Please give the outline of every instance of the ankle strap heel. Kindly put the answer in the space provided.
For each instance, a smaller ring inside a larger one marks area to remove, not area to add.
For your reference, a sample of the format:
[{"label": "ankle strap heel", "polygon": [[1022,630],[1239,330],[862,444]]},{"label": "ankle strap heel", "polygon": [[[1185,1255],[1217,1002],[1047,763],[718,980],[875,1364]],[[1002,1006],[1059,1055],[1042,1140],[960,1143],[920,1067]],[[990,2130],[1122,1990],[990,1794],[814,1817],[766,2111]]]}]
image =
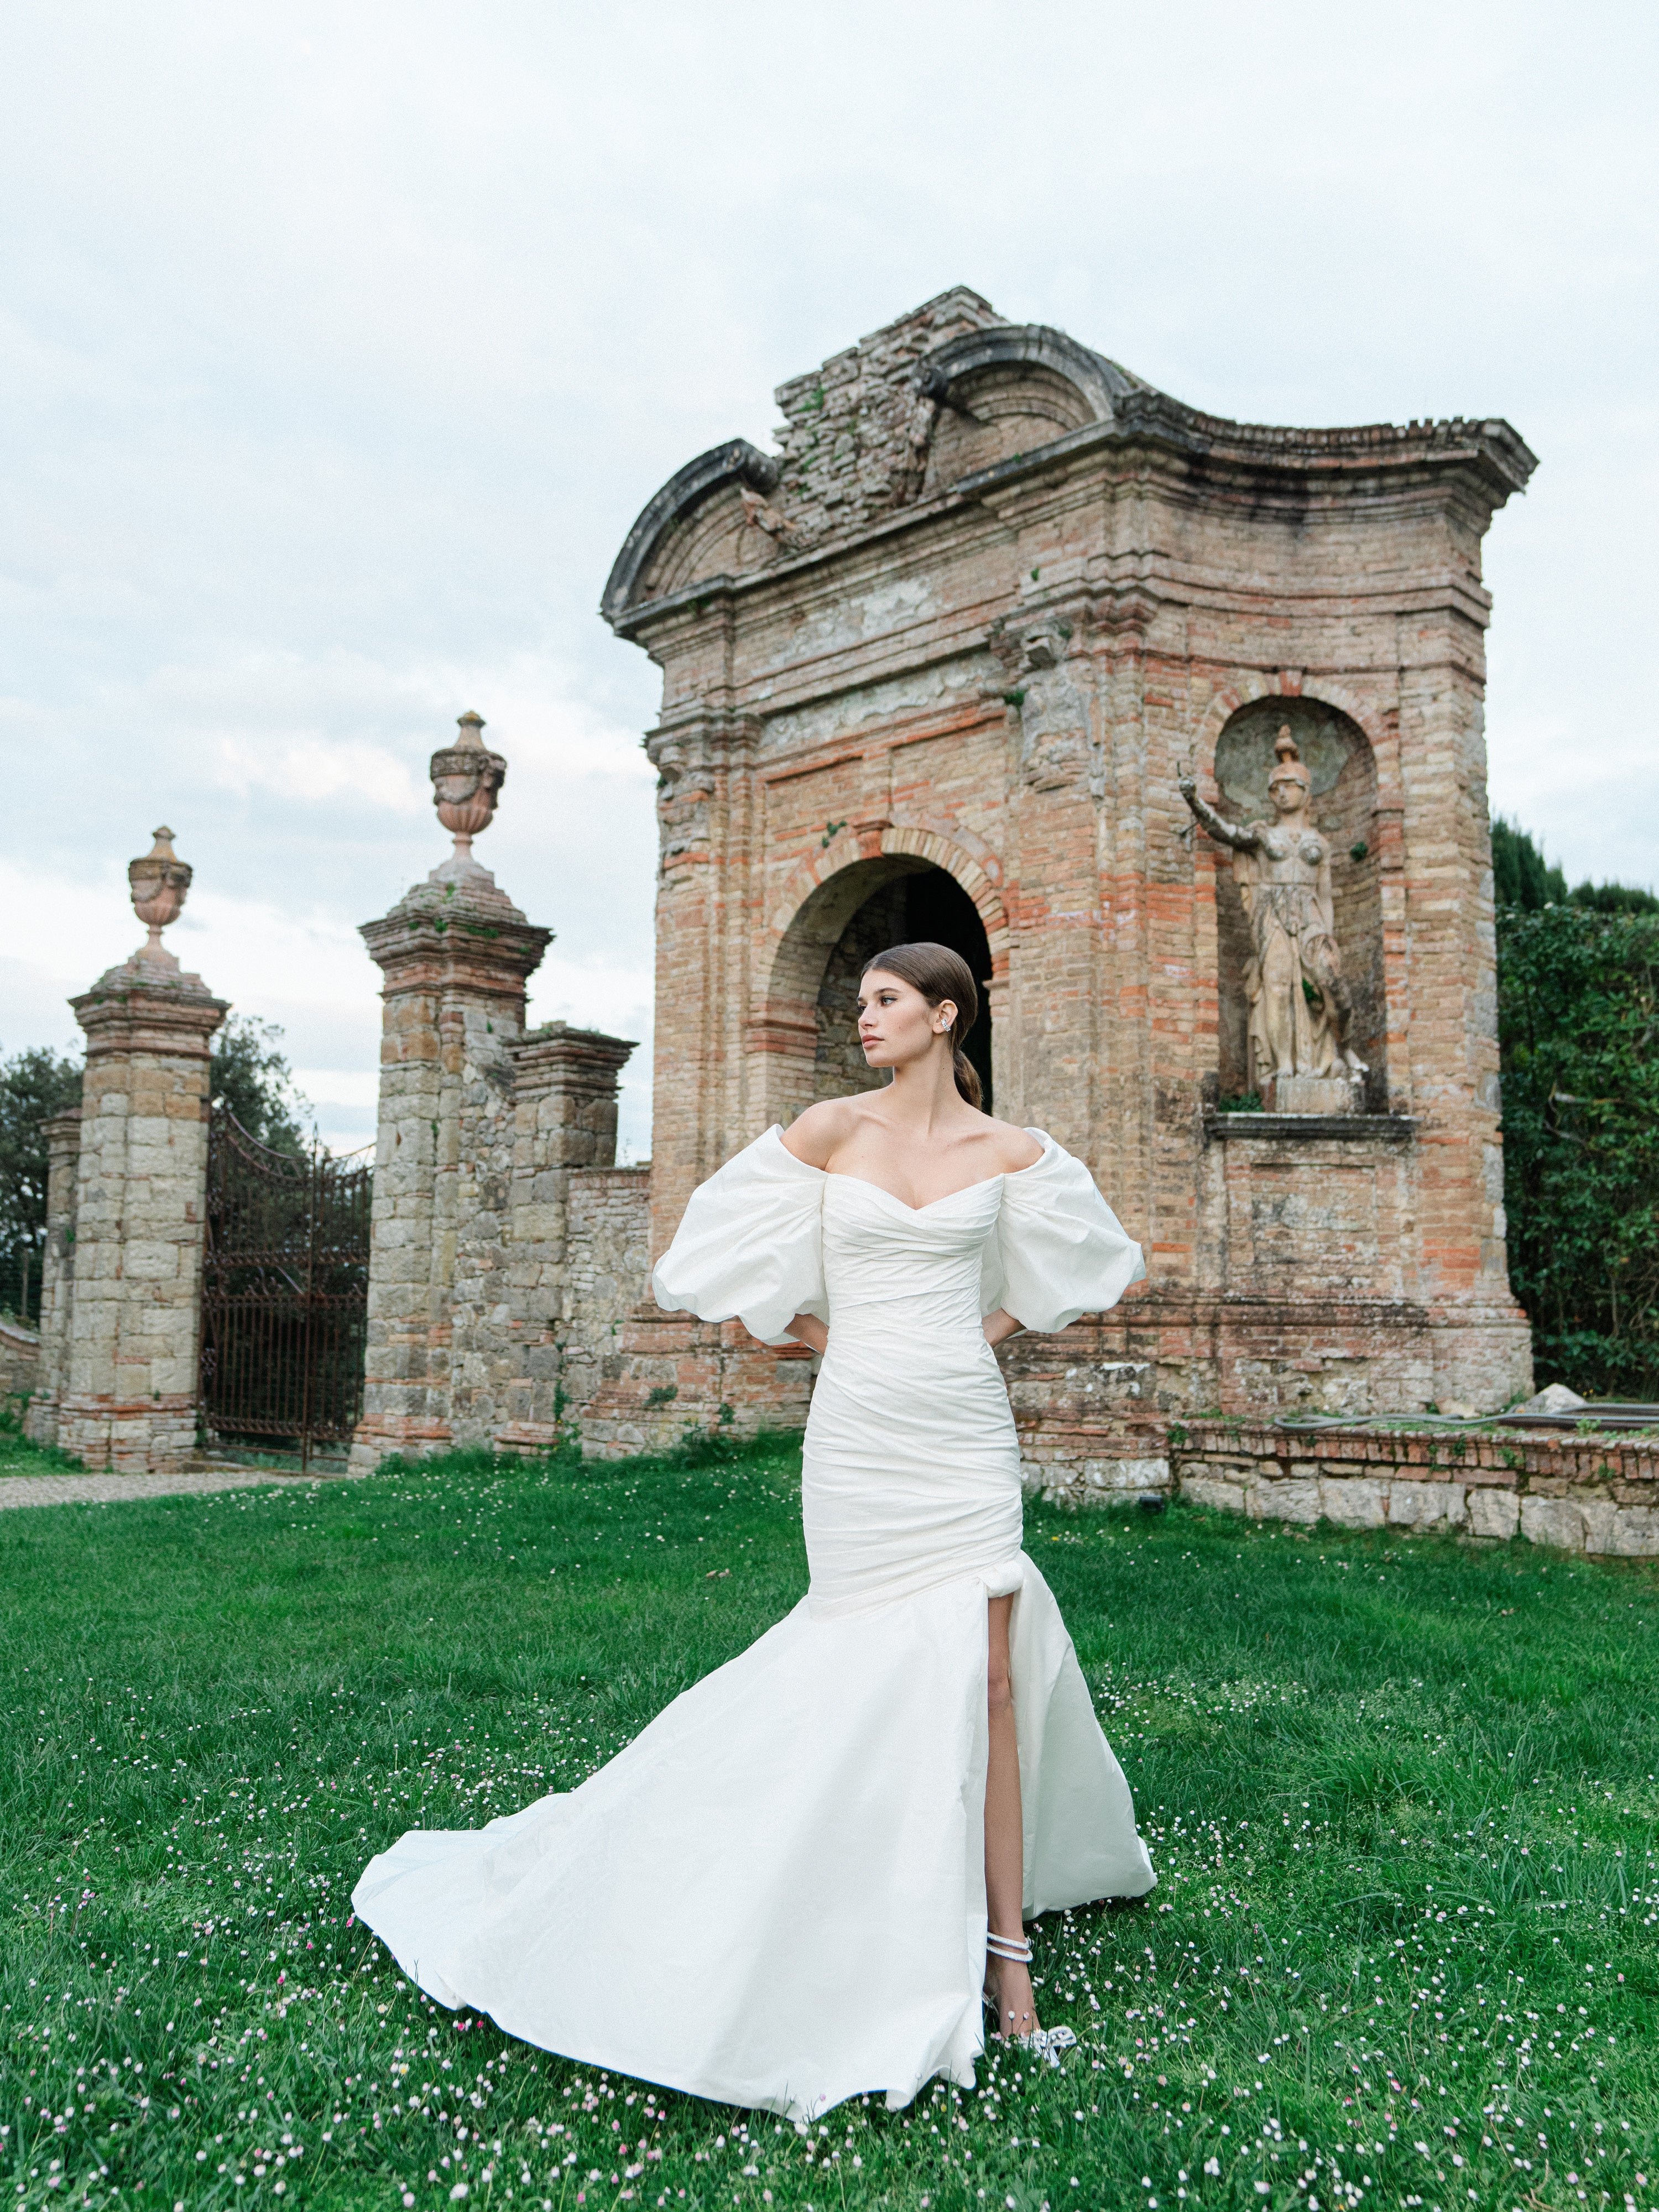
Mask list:
[{"label": "ankle strap heel", "polygon": [[987,1950],[992,1956],[1029,1966],[1033,1960],[1033,1952],[1029,1941],[1007,1937],[991,1931],[987,1936]]}]

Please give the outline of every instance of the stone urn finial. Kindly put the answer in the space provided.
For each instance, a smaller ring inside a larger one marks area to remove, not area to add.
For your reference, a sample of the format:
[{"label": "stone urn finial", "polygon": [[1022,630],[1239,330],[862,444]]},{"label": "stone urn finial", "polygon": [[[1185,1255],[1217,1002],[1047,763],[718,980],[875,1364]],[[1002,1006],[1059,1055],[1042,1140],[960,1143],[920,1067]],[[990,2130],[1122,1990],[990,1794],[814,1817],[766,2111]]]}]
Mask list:
[{"label": "stone urn finial", "polygon": [[161,931],[178,918],[192,879],[192,868],[175,855],[171,829],[162,825],[155,830],[152,851],[130,863],[128,873],[131,900],[137,917],[148,926],[148,940],[134,957],[150,965],[174,971],[180,967],[177,957],[161,945]]},{"label": "stone urn finial", "polygon": [[491,823],[507,769],[505,758],[483,745],[483,720],[471,710],[459,717],[457,742],[434,752],[428,769],[434,786],[434,800],[440,822],[454,835],[453,866],[467,871],[477,867],[471,853],[472,839]]}]

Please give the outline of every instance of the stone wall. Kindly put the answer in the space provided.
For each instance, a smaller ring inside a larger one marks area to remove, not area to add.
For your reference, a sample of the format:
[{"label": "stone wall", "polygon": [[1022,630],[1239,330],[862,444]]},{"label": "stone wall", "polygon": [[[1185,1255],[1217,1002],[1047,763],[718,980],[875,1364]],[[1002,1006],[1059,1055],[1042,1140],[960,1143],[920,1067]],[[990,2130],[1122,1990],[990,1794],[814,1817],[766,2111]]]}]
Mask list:
[{"label": "stone wall", "polygon": [[1058,1503],[1109,1504],[1127,1492],[1155,1494],[1172,1491],[1194,1504],[1263,1519],[1358,1528],[1385,1527],[1504,1540],[1515,1537],[1567,1549],[1625,1557],[1659,1557],[1659,1437],[1571,1437],[1551,1433],[1341,1429],[1301,1431],[1237,1422],[1181,1424],[1127,1421],[1109,1439],[1121,1455],[1094,1458],[1030,1456],[1043,1440],[1027,1433],[1026,1487]]},{"label": "stone wall", "polygon": [[66,1387],[73,1307],[76,1216],[81,1110],[75,1107],[50,1118],[43,1126],[48,1149],[46,1237],[43,1259],[41,1314],[38,1370],[26,1421],[26,1431],[33,1440],[50,1446],[58,1443],[62,1398]]},{"label": "stone wall", "polygon": [[40,1339],[37,1331],[21,1324],[0,1318],[0,1399],[30,1398],[38,1388],[40,1366]]},{"label": "stone wall", "polygon": [[629,1169],[583,1168],[570,1176],[564,1298],[564,1324],[560,1340],[565,1419],[578,1433],[599,1386],[618,1372],[622,1331],[647,1274],[649,1261],[649,1164]]}]

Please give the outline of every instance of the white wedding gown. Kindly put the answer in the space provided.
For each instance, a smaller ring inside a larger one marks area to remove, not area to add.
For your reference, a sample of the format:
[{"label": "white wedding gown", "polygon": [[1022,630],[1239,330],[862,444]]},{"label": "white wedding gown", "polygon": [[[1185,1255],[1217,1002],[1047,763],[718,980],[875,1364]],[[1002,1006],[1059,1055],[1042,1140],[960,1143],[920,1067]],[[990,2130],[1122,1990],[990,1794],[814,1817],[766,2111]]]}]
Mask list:
[{"label": "white wedding gown", "polygon": [[574,1791],[552,1794],[476,1832],[411,1831],[367,1867],[351,1903],[420,1987],[446,2006],[478,2008],[509,2033],[552,2051],[714,2100],[811,2118],[854,2094],[881,2091],[897,2107],[937,2073],[968,2087],[980,2051],[987,1920],[983,1863],[988,1596],[1014,1593],[1011,1649],[1024,1811],[1025,1915],[1150,1890],[1155,1880],[1123,1775],[1103,1737],[1054,1596],[1022,1547],[1018,1451],[1007,1395],[980,1318],[998,1306],[1043,1331],[1113,1304],[1145,1267],[1083,1166],[1042,1133],[1040,1161],[915,1210],[872,1184],[799,1163],[772,1128],[697,1190],[653,1279],[658,1302],[778,1341],[798,1311],[817,1312],[830,1331],[806,1431],[802,1492],[811,1589],[786,1620],[666,1707],[627,1748]]}]

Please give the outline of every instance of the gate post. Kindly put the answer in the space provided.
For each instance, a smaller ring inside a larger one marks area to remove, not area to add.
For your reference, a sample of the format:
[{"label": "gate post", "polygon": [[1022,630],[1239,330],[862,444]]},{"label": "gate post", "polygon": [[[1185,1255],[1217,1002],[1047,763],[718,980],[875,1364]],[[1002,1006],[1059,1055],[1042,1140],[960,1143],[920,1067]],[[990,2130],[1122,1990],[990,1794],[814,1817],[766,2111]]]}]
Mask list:
[{"label": "gate post", "polygon": [[70,1004],[88,1040],[74,1193],[72,1284],[60,1258],[54,1291],[53,1326],[60,1339],[55,1442],[93,1468],[146,1473],[175,1463],[195,1449],[210,1041],[229,1009],[161,945],[160,932],[181,909],[192,872],[173,853],[171,830],[161,828],[153,851],[128,868],[134,906],[149,927],[149,942]]},{"label": "gate post", "polygon": [[553,932],[529,923],[471,854],[472,838],[489,824],[507,768],[503,757],[483,747],[481,719],[471,714],[460,719],[459,743],[434,752],[430,767],[440,819],[455,836],[454,854],[360,933],[385,978],[376,1159],[372,1206],[363,1415],[352,1445],[352,1464],[369,1468],[391,1453],[425,1454],[447,1449],[454,1436],[453,1394],[457,1249],[489,1206],[493,1164],[511,1158],[513,1123],[509,1046],[523,1034],[526,981],[539,964]]}]

